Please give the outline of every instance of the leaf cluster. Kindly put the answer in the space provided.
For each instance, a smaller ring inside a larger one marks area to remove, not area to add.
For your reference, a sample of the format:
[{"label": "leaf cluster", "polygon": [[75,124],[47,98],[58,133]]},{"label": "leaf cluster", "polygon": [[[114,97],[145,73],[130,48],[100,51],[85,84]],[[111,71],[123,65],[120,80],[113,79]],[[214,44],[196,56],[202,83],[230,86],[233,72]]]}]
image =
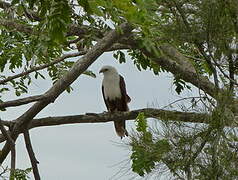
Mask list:
[{"label": "leaf cluster", "polygon": [[132,170],[141,176],[145,176],[144,175],[149,173],[155,168],[156,164],[160,163],[163,159],[164,158],[164,154],[170,150],[170,145],[167,140],[163,139],[157,139],[155,140],[152,135],[152,132],[148,130],[148,126],[145,117],[143,113],[140,113],[137,118],[136,131],[136,133],[132,136],[131,140],[130,145],[132,148],[131,161],[132,159]]}]

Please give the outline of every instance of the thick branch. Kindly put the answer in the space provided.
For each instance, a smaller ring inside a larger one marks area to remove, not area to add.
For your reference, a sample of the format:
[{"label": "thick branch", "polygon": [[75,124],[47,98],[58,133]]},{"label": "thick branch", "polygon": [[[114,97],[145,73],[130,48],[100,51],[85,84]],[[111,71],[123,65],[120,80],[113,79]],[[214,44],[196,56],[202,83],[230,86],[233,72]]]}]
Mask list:
[{"label": "thick branch", "polygon": [[[84,115],[64,116],[52,117],[48,117],[37,119],[33,119],[29,125],[29,129],[31,129],[39,127],[46,127],[53,126],[70,124],[91,123],[102,123],[114,121],[127,120],[135,120],[139,113],[144,113],[147,118],[154,118],[159,120],[170,121],[184,122],[193,123],[208,123],[211,115],[204,113],[186,112],[166,110],[149,108],[143,108],[145,109],[140,109],[127,112],[107,113],[101,113],[97,114],[93,113],[88,113]],[[3,125],[10,127],[14,125],[13,124],[17,121],[2,121]],[[0,142],[4,142],[5,140],[4,136],[0,134]],[[228,124],[228,122],[227,122],[226,126],[230,126],[237,127],[237,124]],[[19,129],[20,133],[24,133],[24,129]],[[238,122],[238,117],[234,117],[236,118],[234,122]]]},{"label": "thick branch", "polygon": [[164,55],[160,56],[156,55],[157,54],[153,52],[149,52],[146,48],[141,48],[141,46],[139,43],[132,39],[131,38],[128,42],[130,43],[133,48],[137,48],[139,49],[147,56],[153,61],[162,67],[166,70],[177,76],[187,82],[188,82],[201,89],[212,97],[216,99],[219,92],[222,93],[224,92],[220,89],[216,88],[216,86],[211,82],[210,82],[208,78],[197,73],[191,64],[186,57],[185,57],[180,53],[173,47],[169,45],[161,45],[160,49]]},{"label": "thick branch", "polygon": [[163,56],[159,58],[153,58],[152,60],[161,66],[168,71],[172,73],[185,81],[190,83],[199,88],[208,94],[212,97],[216,99],[218,94],[217,88],[215,88],[215,85],[209,81],[209,79],[205,77],[191,71],[185,67],[182,66],[178,64],[174,61],[164,56],[163,58]]},{"label": "thick branch", "polygon": [[28,151],[28,155],[29,155],[32,166],[34,176],[35,180],[40,180],[40,176],[39,172],[37,163],[38,164],[39,163],[36,158],[34,153],[30,138],[29,131],[27,130],[25,130],[24,134],[24,138],[27,151]]},{"label": "thick branch", "polygon": [[[29,129],[40,127],[45,127],[52,126],[69,124],[88,123],[103,123],[112,121],[129,120],[135,120],[139,113],[144,113],[146,117],[159,119],[167,121],[178,121],[182,122],[199,123],[205,123],[208,117],[209,117],[207,114],[188,112],[172,111],[168,110],[154,109],[150,108],[146,108],[144,109],[140,109],[127,112],[119,112],[111,114],[112,113],[103,113],[97,114],[89,113],[85,115],[65,116],[53,117],[49,117],[37,119],[33,119],[29,125]],[[7,121],[2,121],[4,125],[8,126],[12,126],[12,124],[15,121],[11,122]],[[0,136],[0,142],[3,142],[5,140],[3,136]],[[23,132],[22,128],[21,130],[20,129],[21,133]]]},{"label": "thick branch", "polygon": [[[50,103],[54,101],[58,96],[82,74],[99,56],[103,53],[114,43],[120,38],[128,34],[132,29],[132,28],[129,24],[125,23],[123,23],[120,27],[122,33],[119,33],[118,30],[113,30],[110,32],[94,46],[89,50],[87,54],[74,63],[74,64],[71,69],[50,88],[45,94],[48,97],[47,100],[43,100],[39,101],[36,103],[27,111],[21,116],[17,119],[12,131],[11,136],[12,136],[14,140],[16,140],[20,131],[18,130],[28,127],[29,124],[34,117],[43,109]],[[8,143],[3,147],[2,152],[0,158],[0,163],[2,163],[5,159],[9,152],[10,148]]]},{"label": "thick branch", "polygon": [[30,125],[29,127],[32,128],[46,126],[51,126],[67,124],[86,123],[103,123],[112,121],[129,120],[135,120],[139,113],[144,113],[146,117],[151,118],[155,118],[165,120],[177,121],[186,122],[201,123],[205,122],[206,118],[208,117],[206,114],[198,113],[187,112],[173,111],[157,109],[147,108],[145,109],[140,109],[128,112],[119,112],[111,114],[112,113],[91,114],[89,113],[85,115],[68,116],[54,117],[49,117],[38,119],[34,119]]}]

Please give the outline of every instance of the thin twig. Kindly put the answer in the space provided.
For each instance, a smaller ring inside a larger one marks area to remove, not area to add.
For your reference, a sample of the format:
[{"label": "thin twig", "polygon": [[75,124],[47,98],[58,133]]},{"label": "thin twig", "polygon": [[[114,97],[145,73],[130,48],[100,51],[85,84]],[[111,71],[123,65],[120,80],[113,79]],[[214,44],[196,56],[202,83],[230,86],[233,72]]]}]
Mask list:
[{"label": "thin twig", "polygon": [[10,178],[11,180],[13,176],[14,177],[16,166],[16,154],[15,145],[12,149],[11,147],[11,165],[10,174]]},{"label": "thin twig", "polygon": [[29,131],[28,129],[24,131],[24,137],[26,148],[28,152],[29,157],[31,162],[34,176],[35,180],[40,180],[40,176],[38,168],[38,165],[37,164],[39,163],[36,158],[34,153],[30,138]]},{"label": "thin twig", "polygon": [[2,171],[0,174],[0,178],[1,177],[8,171],[8,167],[5,167],[5,169],[2,165],[1,167]]},{"label": "thin twig", "polygon": [[15,100],[14,100],[3,102],[0,103],[0,110],[1,108],[12,107],[17,106],[30,103],[33,102],[45,99],[47,97],[43,95],[35,95],[37,96],[32,96],[28,97]]},{"label": "thin twig", "polygon": [[213,128],[209,128],[206,133],[204,137],[204,139],[201,143],[199,147],[198,147],[196,151],[192,156],[187,163],[186,162],[185,169],[189,170],[188,171],[188,177],[190,174],[190,167],[193,163],[194,164],[195,159],[196,159],[201,152],[205,146],[210,137],[210,136],[212,129]]},{"label": "thin twig", "polygon": [[231,81],[229,82],[231,82],[237,86],[238,86],[237,80],[236,82],[235,79],[233,79],[226,74],[221,67],[216,61],[217,60],[213,60],[215,65],[217,66],[220,71],[224,76],[225,77]]},{"label": "thin twig", "polygon": [[197,96],[193,97],[189,97],[183,98],[176,100],[165,106],[160,109],[164,109],[171,106],[172,105],[178,102],[190,99],[192,99],[205,98],[200,96],[199,97]]},{"label": "thin twig", "polygon": [[66,59],[67,58],[79,56],[85,54],[85,52],[78,52],[76,53],[66,54],[47,64],[42,65],[34,67],[33,67],[30,69],[21,73],[11,76],[8,77],[2,80],[0,80],[0,84],[3,84],[7,82],[20,77],[25,76],[33,72],[44,69],[60,62]]}]

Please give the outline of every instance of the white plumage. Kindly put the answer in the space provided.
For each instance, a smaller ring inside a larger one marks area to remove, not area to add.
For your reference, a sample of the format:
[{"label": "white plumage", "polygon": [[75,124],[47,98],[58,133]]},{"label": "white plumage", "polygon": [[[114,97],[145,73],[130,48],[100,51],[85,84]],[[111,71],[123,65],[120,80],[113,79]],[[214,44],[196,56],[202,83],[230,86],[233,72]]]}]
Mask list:
[{"label": "white plumage", "polygon": [[[104,78],[102,84],[104,88],[104,92],[105,98],[111,100],[115,100],[117,98],[121,98],[120,81],[120,77],[118,73],[115,68],[111,69],[111,70],[104,73]],[[107,66],[102,67],[105,69],[106,69],[110,68]]]}]

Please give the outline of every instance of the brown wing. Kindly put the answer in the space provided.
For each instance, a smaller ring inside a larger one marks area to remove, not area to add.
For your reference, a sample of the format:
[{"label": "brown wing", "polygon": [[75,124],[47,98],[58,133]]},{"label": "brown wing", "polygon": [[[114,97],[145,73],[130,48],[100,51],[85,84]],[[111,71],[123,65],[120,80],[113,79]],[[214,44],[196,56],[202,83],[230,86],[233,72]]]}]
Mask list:
[{"label": "brown wing", "polygon": [[126,101],[124,102],[128,103],[132,100],[131,99],[128,95],[126,91],[126,85],[123,77],[120,75],[120,87],[122,95],[122,98]]}]

